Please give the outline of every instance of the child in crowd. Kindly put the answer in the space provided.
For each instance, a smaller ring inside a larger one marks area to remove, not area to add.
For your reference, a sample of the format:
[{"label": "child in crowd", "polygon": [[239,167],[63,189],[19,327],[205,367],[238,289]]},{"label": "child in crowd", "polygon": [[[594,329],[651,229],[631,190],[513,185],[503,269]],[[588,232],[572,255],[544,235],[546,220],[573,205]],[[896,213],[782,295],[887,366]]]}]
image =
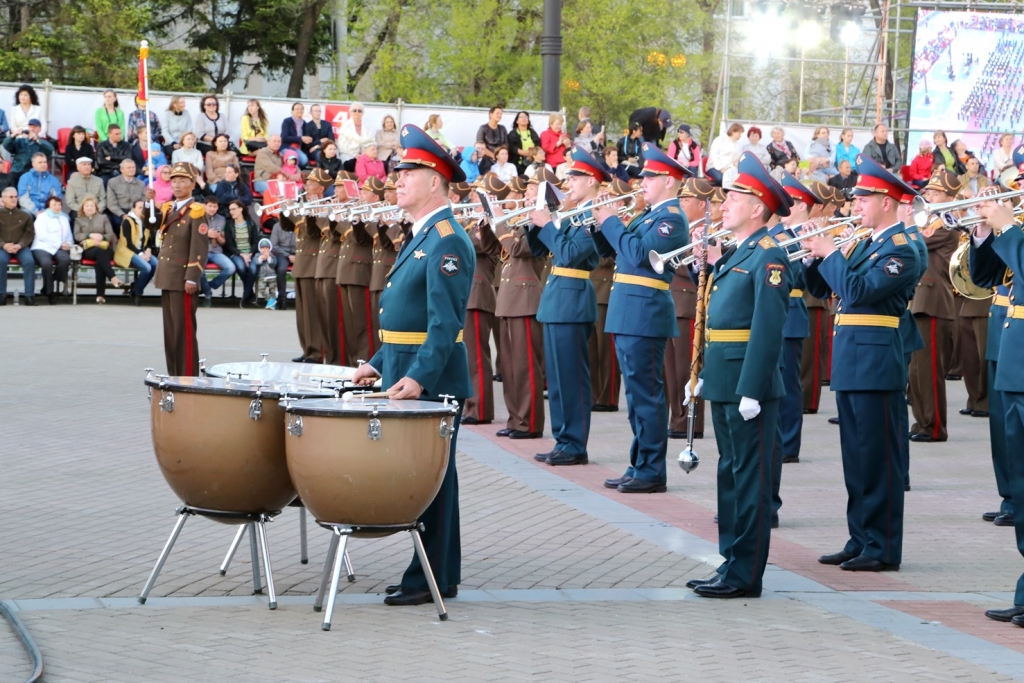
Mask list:
[{"label": "child in crowd", "polygon": [[270,239],[264,238],[258,242],[259,253],[255,258],[258,265],[257,276],[257,300],[261,298],[267,299],[266,309],[271,310],[276,309],[277,299],[276,257],[272,253],[272,245]]}]

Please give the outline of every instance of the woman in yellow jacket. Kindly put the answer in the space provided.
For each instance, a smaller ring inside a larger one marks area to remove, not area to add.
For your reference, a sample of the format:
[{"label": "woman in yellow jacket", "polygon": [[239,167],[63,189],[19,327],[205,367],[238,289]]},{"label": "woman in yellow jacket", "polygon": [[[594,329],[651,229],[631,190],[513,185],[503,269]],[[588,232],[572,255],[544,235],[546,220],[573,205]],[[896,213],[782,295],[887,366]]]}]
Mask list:
[{"label": "woman in yellow jacket", "polygon": [[156,248],[155,239],[155,231],[148,228],[147,220],[144,216],[144,201],[140,199],[134,202],[132,209],[124,215],[120,228],[120,234],[114,256],[115,265],[123,268],[132,267],[139,271],[133,290],[135,306],[140,306],[143,291],[155,274],[158,260],[153,252]]}]

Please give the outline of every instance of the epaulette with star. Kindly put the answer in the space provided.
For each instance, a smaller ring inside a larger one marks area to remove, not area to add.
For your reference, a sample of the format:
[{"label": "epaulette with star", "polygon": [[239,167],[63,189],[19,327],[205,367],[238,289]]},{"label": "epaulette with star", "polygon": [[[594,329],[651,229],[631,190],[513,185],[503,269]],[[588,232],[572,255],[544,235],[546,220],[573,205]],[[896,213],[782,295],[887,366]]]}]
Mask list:
[{"label": "epaulette with star", "polygon": [[444,238],[454,234],[455,229],[450,219],[444,219],[436,224],[436,229],[440,237]]},{"label": "epaulette with star", "polygon": [[779,246],[775,239],[769,236],[765,236],[759,240],[758,245],[764,249],[768,249]]}]

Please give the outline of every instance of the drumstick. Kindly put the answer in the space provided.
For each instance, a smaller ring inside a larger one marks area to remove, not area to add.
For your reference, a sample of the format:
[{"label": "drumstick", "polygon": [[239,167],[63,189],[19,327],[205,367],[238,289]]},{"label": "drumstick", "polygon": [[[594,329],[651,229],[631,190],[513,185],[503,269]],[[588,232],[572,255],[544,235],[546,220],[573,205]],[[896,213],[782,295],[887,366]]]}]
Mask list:
[{"label": "drumstick", "polygon": [[344,393],[341,398],[342,401],[352,401],[358,398],[389,398],[398,392],[388,390],[390,391],[359,393],[349,391]]}]

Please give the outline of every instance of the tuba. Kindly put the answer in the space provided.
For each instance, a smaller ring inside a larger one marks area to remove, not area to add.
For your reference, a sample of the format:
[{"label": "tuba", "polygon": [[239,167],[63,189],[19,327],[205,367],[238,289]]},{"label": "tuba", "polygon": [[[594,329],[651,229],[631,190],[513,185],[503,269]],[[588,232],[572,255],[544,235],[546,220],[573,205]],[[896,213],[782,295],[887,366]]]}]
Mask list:
[{"label": "tuba", "polygon": [[991,288],[985,288],[975,284],[971,278],[969,270],[969,254],[970,242],[966,234],[951,258],[949,266],[949,277],[956,292],[968,299],[983,300],[993,297],[995,290]]}]

